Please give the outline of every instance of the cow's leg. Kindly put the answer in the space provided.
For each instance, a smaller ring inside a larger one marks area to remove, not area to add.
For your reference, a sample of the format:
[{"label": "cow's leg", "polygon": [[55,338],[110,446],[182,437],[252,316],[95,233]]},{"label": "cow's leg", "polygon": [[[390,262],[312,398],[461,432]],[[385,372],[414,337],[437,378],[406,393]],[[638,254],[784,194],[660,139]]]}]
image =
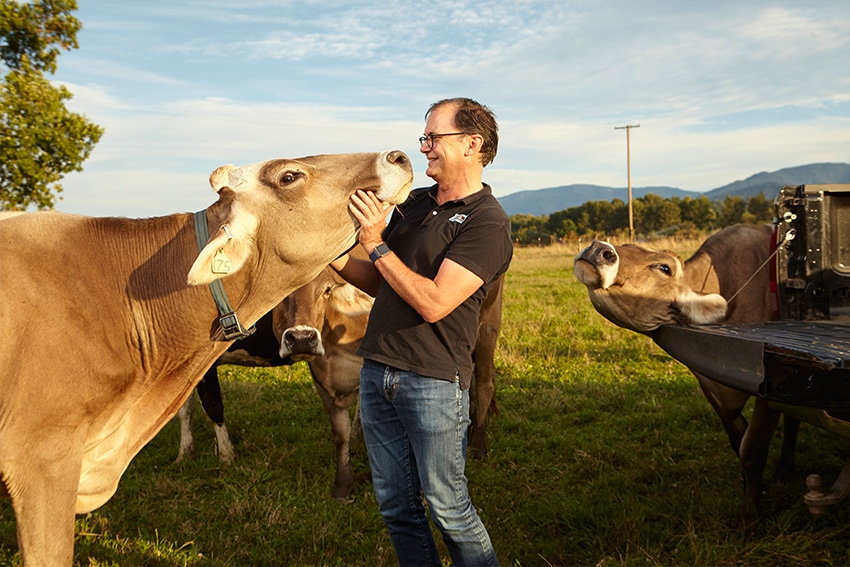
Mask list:
[{"label": "cow's leg", "polygon": [[495,398],[495,363],[494,359],[501,322],[502,297],[504,282],[504,274],[493,285],[483,303],[479,316],[478,337],[473,352],[474,374],[470,391],[470,436],[468,445],[473,458],[482,459],[487,454],[487,422],[490,414],[498,414]]},{"label": "cow's leg", "polygon": [[180,427],[180,433],[179,448],[175,463],[181,463],[184,458],[191,459],[194,457],[194,445],[192,427],[195,399],[193,393],[188,397],[186,401],[180,409],[177,415]]},{"label": "cow's leg", "polygon": [[770,441],[775,430],[780,416],[780,412],[769,407],[766,401],[760,398],[756,398],[753,413],[748,427],[741,444],[740,457],[745,489],[742,519],[746,531],[751,532],[757,528],[760,511],[761,494],[763,489],[763,474],[766,464]]},{"label": "cow's leg", "polygon": [[774,478],[781,480],[790,478],[794,473],[796,468],[795,463],[795,452],[797,436],[800,424],[800,420],[785,414],[783,416],[783,435],[781,449],[774,472]]},{"label": "cow's leg", "polygon": [[320,383],[316,382],[318,392],[329,418],[336,452],[336,468],[335,479],[331,494],[334,499],[344,501],[349,498],[353,489],[354,479],[350,456],[351,424],[349,409],[354,397],[350,395],[344,396],[340,399],[335,399]]},{"label": "cow's leg", "polygon": [[217,450],[221,462],[227,464],[232,464],[235,459],[235,451],[225,424],[221,423],[222,424],[214,424],[214,430]]},{"label": "cow's leg", "polygon": [[725,386],[698,374],[694,373],[704,394],[719,417],[728,437],[731,446],[736,455],[740,456],[741,443],[747,430],[748,424],[741,412],[750,396],[743,392]]},{"label": "cow's leg", "polygon": [[[26,454],[16,456],[8,453],[4,455],[5,462],[1,473],[6,490],[9,494],[16,517],[17,540],[24,567],[45,567],[68,566],[72,565],[74,537],[74,519],[84,443],[84,431],[79,431],[71,435],[63,434],[59,437],[44,437],[45,431],[31,437],[33,442],[25,444]],[[24,469],[6,468],[5,463],[27,463]],[[6,444],[9,448],[14,449],[14,444]]]},{"label": "cow's leg", "polygon": [[474,458],[481,459],[487,455],[487,422],[490,412],[497,413],[495,397],[495,367],[491,352],[488,356],[477,347],[474,353],[475,368],[470,393],[470,416],[471,420],[470,427],[469,450]]},{"label": "cow's leg", "polygon": [[352,419],[351,429],[350,442],[354,443],[355,442],[362,438],[362,427],[360,419],[360,412],[359,395],[358,398],[355,402],[354,415]]},{"label": "cow's leg", "polygon": [[206,414],[214,424],[217,450],[221,462],[229,464],[235,460],[235,452],[225,424],[223,401],[217,373],[217,366],[213,365],[205,374],[203,378],[196,387],[202,406]]}]

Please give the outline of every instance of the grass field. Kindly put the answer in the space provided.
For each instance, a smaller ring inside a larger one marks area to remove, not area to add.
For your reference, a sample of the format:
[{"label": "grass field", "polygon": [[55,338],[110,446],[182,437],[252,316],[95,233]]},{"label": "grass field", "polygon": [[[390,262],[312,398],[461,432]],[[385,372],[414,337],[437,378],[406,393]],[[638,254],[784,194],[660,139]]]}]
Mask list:
[{"label": "grass field", "polygon": [[[850,505],[846,501],[820,517],[810,515],[802,502],[806,475],[817,471],[830,485],[847,459],[850,443],[807,425],[801,426],[795,477],[781,483],[769,480],[779,441],[772,444],[761,532],[746,538],[735,522],[742,497],[740,469],[717,419],[689,372],[643,336],[614,327],[593,311],[584,289],[571,274],[575,247],[518,248],[506,285],[503,326],[497,357],[499,414],[490,420],[490,455],[480,463],[470,460],[467,471],[472,497],[492,537],[502,564],[519,566],[708,565],[850,565]],[[236,443],[237,464],[222,467],[213,451],[212,429],[204,419],[196,419],[196,460],[175,466],[179,430],[172,421],[131,463],[114,498],[99,510],[78,518],[75,566],[158,566],[395,565],[394,555],[373,498],[363,442],[354,444],[355,489],[351,501],[342,505],[330,498],[334,455],[329,425],[304,363],[289,368],[269,369],[224,368],[221,372],[229,427]],[[19,564],[11,506],[0,500],[0,566]],[[686,256],[693,245],[672,244]]]}]

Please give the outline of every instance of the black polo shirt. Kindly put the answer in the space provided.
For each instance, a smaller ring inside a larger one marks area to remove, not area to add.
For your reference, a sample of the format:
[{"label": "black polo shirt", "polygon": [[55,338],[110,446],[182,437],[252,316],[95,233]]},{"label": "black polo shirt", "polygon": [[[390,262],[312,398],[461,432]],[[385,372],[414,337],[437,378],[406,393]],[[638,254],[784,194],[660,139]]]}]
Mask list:
[{"label": "black polo shirt", "polygon": [[472,351],[477,339],[479,312],[482,303],[497,277],[508,269],[513,251],[510,233],[510,220],[486,183],[481,190],[463,199],[436,205],[437,185],[414,190],[408,199],[394,213],[383,235],[388,247],[413,271],[430,279],[434,278],[443,260],[449,258],[479,276],[485,283],[455,310],[438,322],[428,323],[385,282],[381,282],[365,333],[358,351],[360,356],[401,369],[436,378],[453,381],[459,376],[462,389],[469,389],[473,371]]}]

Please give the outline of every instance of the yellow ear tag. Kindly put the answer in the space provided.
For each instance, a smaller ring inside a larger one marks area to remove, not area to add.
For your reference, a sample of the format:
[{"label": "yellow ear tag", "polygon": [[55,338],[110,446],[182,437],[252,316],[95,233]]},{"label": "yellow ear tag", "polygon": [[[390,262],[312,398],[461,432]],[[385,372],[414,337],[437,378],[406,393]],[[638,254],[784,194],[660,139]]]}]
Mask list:
[{"label": "yellow ear tag", "polygon": [[231,261],[228,256],[224,253],[223,249],[219,249],[212,260],[212,264],[211,267],[212,273],[219,274],[229,274],[231,271]]}]

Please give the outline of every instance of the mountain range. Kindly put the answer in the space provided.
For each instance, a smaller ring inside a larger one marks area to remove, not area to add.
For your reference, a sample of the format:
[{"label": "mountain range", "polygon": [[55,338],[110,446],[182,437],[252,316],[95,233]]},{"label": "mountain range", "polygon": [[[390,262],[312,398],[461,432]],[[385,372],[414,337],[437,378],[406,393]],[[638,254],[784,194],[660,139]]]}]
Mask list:
[{"label": "mountain range", "polygon": [[[840,163],[819,163],[786,168],[773,172],[761,172],[744,179],[704,192],[698,192],[663,186],[633,187],[632,192],[634,200],[652,192],[666,199],[673,197],[684,197],[698,198],[703,195],[712,200],[723,200],[727,196],[739,196],[743,198],[750,198],[763,192],[767,199],[772,201],[784,185],[832,183],[850,183],[850,164]],[[551,214],[557,211],[579,206],[588,201],[610,201],[616,198],[627,201],[627,187],[618,188],[585,184],[570,185],[516,192],[497,198],[508,215],[523,214],[538,216]]]}]

